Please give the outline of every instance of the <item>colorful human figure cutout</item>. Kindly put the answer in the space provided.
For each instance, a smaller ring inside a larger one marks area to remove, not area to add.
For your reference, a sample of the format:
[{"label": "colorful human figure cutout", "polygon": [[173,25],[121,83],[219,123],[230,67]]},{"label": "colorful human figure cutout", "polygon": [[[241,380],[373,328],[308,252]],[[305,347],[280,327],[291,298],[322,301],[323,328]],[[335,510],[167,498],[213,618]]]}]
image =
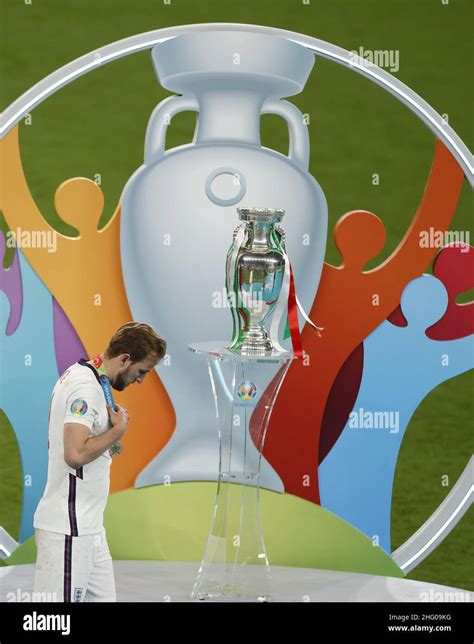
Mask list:
[{"label": "colorful human figure cutout", "polygon": [[[448,305],[448,294],[441,281],[429,274],[411,281],[404,291],[401,300],[401,309],[408,323],[406,327],[399,327],[386,320],[364,341],[364,369],[359,393],[353,410],[339,439],[319,467],[319,481],[322,506],[349,522],[379,544],[387,553],[391,553],[390,536],[390,521],[393,484],[398,455],[408,423],[419,404],[439,384],[466,371],[474,366],[474,345],[472,336],[454,340],[436,341],[427,337],[426,329],[441,319]],[[452,441],[456,440],[454,427]]]}]

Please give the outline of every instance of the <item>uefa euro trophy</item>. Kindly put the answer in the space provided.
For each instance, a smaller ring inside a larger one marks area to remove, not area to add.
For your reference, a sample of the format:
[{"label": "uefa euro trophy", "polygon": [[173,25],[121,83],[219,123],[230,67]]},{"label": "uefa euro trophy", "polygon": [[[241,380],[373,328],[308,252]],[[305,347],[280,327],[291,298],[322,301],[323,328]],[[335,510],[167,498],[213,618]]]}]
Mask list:
[{"label": "uefa euro trophy", "polygon": [[238,208],[241,224],[236,229],[226,260],[226,286],[234,323],[232,341],[201,342],[188,345],[191,351],[206,357],[214,397],[219,434],[219,472],[215,509],[205,551],[191,595],[194,600],[270,601],[273,593],[260,509],[260,467],[266,431],[274,402],[294,355],[280,346],[278,339],[278,323],[269,330],[264,327],[276,313],[286,312],[287,280],[289,273],[289,262],[284,245],[284,232],[278,225],[284,214],[282,210],[255,208]]},{"label": "uefa euro trophy", "polygon": [[284,210],[256,208],[238,208],[239,218],[243,223],[234,232],[234,240],[228,251],[226,269],[226,286],[228,298],[236,300],[230,303],[234,321],[233,339],[229,349],[244,356],[269,355],[275,349],[264,326],[265,321],[269,318],[274,310],[281,291],[285,269],[284,236],[283,230],[278,226],[284,215]]}]

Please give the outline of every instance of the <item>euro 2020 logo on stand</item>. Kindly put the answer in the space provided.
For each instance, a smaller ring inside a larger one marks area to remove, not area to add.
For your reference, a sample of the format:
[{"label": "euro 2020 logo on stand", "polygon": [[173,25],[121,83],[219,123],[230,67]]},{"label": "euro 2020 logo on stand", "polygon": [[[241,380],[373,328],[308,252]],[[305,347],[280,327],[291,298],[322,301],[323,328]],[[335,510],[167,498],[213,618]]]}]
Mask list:
[{"label": "euro 2020 logo on stand", "polygon": [[240,402],[236,402],[236,406],[254,406],[256,402],[257,386],[252,382],[248,380],[244,380],[236,387],[237,396]]}]

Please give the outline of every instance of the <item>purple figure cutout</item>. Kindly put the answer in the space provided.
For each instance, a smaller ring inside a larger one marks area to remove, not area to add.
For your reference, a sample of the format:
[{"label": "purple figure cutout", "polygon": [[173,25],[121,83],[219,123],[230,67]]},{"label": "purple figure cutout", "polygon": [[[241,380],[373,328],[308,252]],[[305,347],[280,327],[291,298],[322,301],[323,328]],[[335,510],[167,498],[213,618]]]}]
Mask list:
[{"label": "purple figure cutout", "polygon": [[54,297],[52,298],[53,306],[53,318],[54,340],[56,359],[59,374],[61,374],[72,364],[87,355],[86,351],[78,335],[61,307]]},{"label": "purple figure cutout", "polygon": [[4,232],[0,230],[0,256],[2,259],[2,264],[0,267],[0,288],[6,295],[10,304],[10,312],[6,327],[6,336],[12,335],[18,327],[20,322],[23,303],[23,294],[21,272],[17,249],[15,249],[12,264],[8,269],[3,268],[3,260],[6,248],[6,244]]}]

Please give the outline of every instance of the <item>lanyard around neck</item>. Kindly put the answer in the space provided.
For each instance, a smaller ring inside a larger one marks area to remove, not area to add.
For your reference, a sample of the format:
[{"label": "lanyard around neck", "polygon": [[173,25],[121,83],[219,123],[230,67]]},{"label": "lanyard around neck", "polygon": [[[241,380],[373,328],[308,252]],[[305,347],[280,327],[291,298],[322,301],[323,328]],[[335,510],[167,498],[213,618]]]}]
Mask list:
[{"label": "lanyard around neck", "polygon": [[98,354],[92,358],[91,359],[93,365],[100,375],[107,375],[106,372],[102,357],[100,354]]},{"label": "lanyard around neck", "polygon": [[115,411],[119,410],[114,400],[109,378],[106,373],[105,366],[103,363],[102,357],[98,354],[91,359],[93,365],[91,365],[86,361],[80,361],[83,365],[93,368],[97,379],[103,391],[107,404],[111,406]]},{"label": "lanyard around neck", "polygon": [[[115,403],[113,396],[109,378],[106,374],[105,366],[103,362],[102,358],[99,354],[91,359],[93,364],[91,364],[84,359],[79,360],[80,364],[89,368],[92,370],[101,387],[107,404],[111,406],[116,411],[118,411],[118,407]],[[110,456],[121,454],[122,448],[120,441],[116,441],[109,450]]]}]

